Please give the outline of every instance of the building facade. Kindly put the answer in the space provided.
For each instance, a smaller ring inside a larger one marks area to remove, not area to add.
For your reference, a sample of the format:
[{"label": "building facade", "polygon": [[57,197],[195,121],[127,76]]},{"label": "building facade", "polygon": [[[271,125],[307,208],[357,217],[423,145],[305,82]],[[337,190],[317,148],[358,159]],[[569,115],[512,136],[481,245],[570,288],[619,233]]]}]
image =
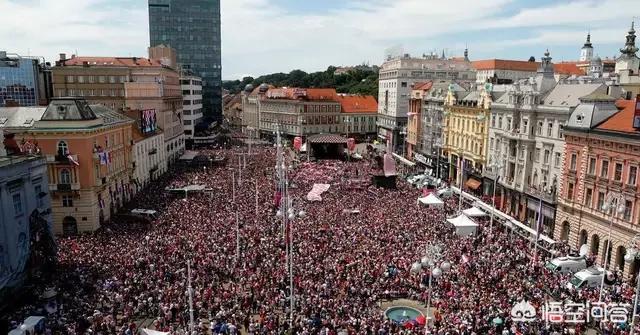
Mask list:
[{"label": "building facade", "polygon": [[[50,212],[51,200],[47,189],[48,185],[47,164],[43,157],[32,155],[14,155],[0,157],[0,298],[8,290],[20,286],[25,278],[28,264],[36,265],[37,257],[55,257],[51,236],[51,217]],[[41,245],[44,241],[50,245]]]},{"label": "building facade", "polygon": [[203,106],[204,115],[218,120],[222,119],[222,92],[221,69],[221,35],[220,0],[148,0],[149,16],[150,46],[162,44],[167,45],[177,50],[177,61],[183,68],[191,70],[196,75],[202,78]]},{"label": "building facade", "polygon": [[9,54],[4,51],[0,51],[0,107],[11,106],[30,106],[47,105],[52,96],[51,67],[42,58],[24,57],[14,54]]},{"label": "building facade", "polygon": [[164,133],[159,129],[152,132],[146,132],[138,121],[132,128],[133,144],[133,155],[132,159],[133,169],[132,177],[133,183],[133,190],[134,194],[140,191],[159,176],[165,173],[167,169],[167,163],[166,152],[161,149],[164,145]]},{"label": "building facade", "polygon": [[111,109],[125,111],[129,109],[134,110],[151,110],[155,116],[154,122],[164,131],[165,141],[165,148],[169,160],[173,163],[184,151],[183,100],[178,71],[167,65],[163,65],[161,60],[133,57],[79,57],[73,56],[69,59],[61,59],[53,69],[53,81],[54,93],[56,97],[63,97],[72,96],[85,98],[90,104],[100,104]]},{"label": "building facade", "polygon": [[[621,270],[627,278],[636,275],[638,268],[638,261],[628,265],[624,260],[626,243],[636,234],[640,233],[640,204],[638,188],[638,170],[640,166],[640,131],[633,127],[636,100],[618,100],[617,105],[612,98],[604,95],[594,96],[585,98],[572,114],[568,124],[564,131],[566,140],[561,185],[558,200],[558,210],[554,235],[556,240],[566,241],[571,247],[577,249],[586,244],[591,255],[596,257],[597,262],[608,265],[610,270]],[[614,203],[612,211],[605,212],[603,206],[611,193],[617,195],[623,203]],[[609,235],[611,233],[611,244],[609,252],[605,252]]]},{"label": "building facade", "polygon": [[409,103],[412,87],[417,82],[422,82],[433,79],[444,80],[475,81],[475,72],[465,50],[465,58],[444,59],[431,56],[426,56],[422,58],[412,58],[408,55],[388,60],[384,62],[379,71],[378,121],[378,136],[385,141],[390,141],[394,150],[399,150],[405,140],[407,123],[407,114],[409,110]]},{"label": "building facade", "polygon": [[186,139],[192,139],[195,134],[195,126],[202,121],[203,114],[202,93],[202,78],[184,72],[183,70],[180,81],[183,99],[183,110],[184,118],[183,122],[184,128],[184,134]]},{"label": "building facade", "polygon": [[36,108],[18,108],[7,122],[4,134],[13,133],[18,143],[29,143],[33,150],[46,158],[49,185],[48,190],[52,197],[53,231],[57,234],[73,235],[79,232],[94,231],[107,221],[131,197],[132,151],[132,141],[131,128],[134,121],[122,114],[111,110],[101,105],[90,105],[82,98],[54,98],[48,107]]},{"label": "building facade", "polygon": [[[462,181],[469,188],[476,190],[480,187],[482,180],[482,172],[487,162],[486,158],[491,104],[494,100],[492,84],[487,83],[479,89],[461,93],[454,90],[453,85],[446,95],[444,113],[445,119],[443,131],[444,155],[448,157],[451,180],[459,185]],[[458,169],[463,168],[463,173]]]},{"label": "building facade", "polygon": [[427,82],[418,82],[413,85],[409,103],[409,110],[407,114],[407,127],[406,150],[403,150],[403,154],[407,158],[411,159],[415,154],[420,143],[420,135],[422,132],[422,116],[424,103],[427,94],[433,85],[432,80]]},{"label": "building facade", "polygon": [[335,89],[312,89],[290,88],[270,88],[263,94],[259,94],[258,114],[259,124],[258,128],[261,133],[266,135],[273,134],[278,128],[284,135],[295,136],[306,136],[323,133],[344,133],[341,122],[341,105],[338,99]]},{"label": "building facade", "polygon": [[[556,83],[551,58],[548,51],[542,59],[542,63],[535,78],[520,81],[506,87],[506,93],[492,104],[489,131],[489,144],[487,156],[490,164],[494,162],[501,165],[497,172],[499,179],[500,206],[507,213],[534,227],[539,212],[543,212],[544,234],[551,234],[554,228],[557,193],[561,175],[564,149],[564,135],[562,129],[566,124],[571,114],[580,102],[580,98],[593,94],[606,94],[608,90],[606,85],[596,78],[567,79]],[[485,168],[485,179],[494,180],[496,175]]]},{"label": "building facade", "polygon": [[340,122],[342,123],[344,133],[349,137],[356,137],[362,139],[368,136],[375,136],[377,129],[376,123],[377,113],[377,102],[373,96],[350,95],[344,94],[338,94],[337,99],[341,106],[341,117]]}]

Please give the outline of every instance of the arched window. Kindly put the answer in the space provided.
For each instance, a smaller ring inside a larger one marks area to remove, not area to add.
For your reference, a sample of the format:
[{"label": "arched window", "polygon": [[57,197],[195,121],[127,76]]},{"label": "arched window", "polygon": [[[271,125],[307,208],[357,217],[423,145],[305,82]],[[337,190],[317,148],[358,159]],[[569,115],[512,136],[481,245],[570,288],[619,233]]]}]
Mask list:
[{"label": "arched window", "polygon": [[59,141],[57,147],[58,155],[62,156],[66,156],[69,152],[67,143],[64,141]]},{"label": "arched window", "polygon": [[562,225],[561,238],[561,240],[566,241],[569,239],[570,230],[570,226],[569,222],[565,221],[564,221]]},{"label": "arched window", "polygon": [[60,172],[60,184],[71,184],[71,175],[69,170],[67,169],[62,169]]},{"label": "arched window", "polygon": [[591,240],[591,254],[594,255],[598,255],[599,253],[599,249],[600,245],[599,240],[599,236],[595,234],[593,234]]}]

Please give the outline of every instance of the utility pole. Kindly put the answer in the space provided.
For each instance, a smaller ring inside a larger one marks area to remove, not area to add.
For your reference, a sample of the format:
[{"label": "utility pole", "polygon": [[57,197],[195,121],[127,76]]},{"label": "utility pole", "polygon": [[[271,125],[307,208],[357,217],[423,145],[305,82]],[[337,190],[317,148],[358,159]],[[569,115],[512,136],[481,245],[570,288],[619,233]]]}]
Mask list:
[{"label": "utility pole", "polygon": [[194,334],[195,332],[194,314],[193,301],[193,292],[191,280],[191,269],[190,265],[191,261],[189,259],[187,262],[188,290],[189,308],[190,320],[189,326],[190,334]]}]

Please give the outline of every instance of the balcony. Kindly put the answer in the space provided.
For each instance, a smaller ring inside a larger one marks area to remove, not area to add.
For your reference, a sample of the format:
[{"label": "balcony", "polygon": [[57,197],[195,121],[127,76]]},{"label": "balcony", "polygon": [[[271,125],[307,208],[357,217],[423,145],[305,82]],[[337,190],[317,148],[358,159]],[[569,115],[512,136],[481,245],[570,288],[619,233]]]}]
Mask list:
[{"label": "balcony", "polygon": [[554,204],[557,203],[557,195],[555,191],[551,193],[540,190],[537,188],[530,185],[524,188],[525,193],[530,196],[537,198],[539,198],[550,204]]},{"label": "balcony", "polygon": [[157,152],[157,148],[155,148],[151,149],[148,153],[150,155],[152,155],[157,154],[158,150]]},{"label": "balcony", "polygon": [[46,155],[47,164],[48,163],[60,165],[75,165],[72,161],[78,162],[78,155],[76,154],[71,154],[73,155],[68,155],[72,158],[71,159],[67,156],[61,155]]},{"label": "balcony", "polygon": [[73,183],[69,184],[64,183],[60,184],[49,184],[49,190],[52,192],[67,192],[80,190],[80,184],[78,183]]}]

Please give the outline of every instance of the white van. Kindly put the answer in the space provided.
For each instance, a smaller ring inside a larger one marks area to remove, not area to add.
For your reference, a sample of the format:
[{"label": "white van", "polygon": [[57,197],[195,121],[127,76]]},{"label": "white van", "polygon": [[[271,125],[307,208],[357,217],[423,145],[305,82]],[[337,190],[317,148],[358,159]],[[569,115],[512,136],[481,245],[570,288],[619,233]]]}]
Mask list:
[{"label": "white van", "polygon": [[587,268],[586,259],[581,256],[568,256],[562,257],[555,258],[550,261],[546,263],[545,267],[549,270],[553,272],[564,274],[576,273],[577,272]]},{"label": "white van", "polygon": [[[586,287],[598,287],[601,285],[602,279],[605,273],[604,268],[594,266],[575,273],[573,277],[569,281],[566,285],[567,288],[572,289],[580,289]],[[605,280],[605,284],[609,284],[607,280]]]}]

